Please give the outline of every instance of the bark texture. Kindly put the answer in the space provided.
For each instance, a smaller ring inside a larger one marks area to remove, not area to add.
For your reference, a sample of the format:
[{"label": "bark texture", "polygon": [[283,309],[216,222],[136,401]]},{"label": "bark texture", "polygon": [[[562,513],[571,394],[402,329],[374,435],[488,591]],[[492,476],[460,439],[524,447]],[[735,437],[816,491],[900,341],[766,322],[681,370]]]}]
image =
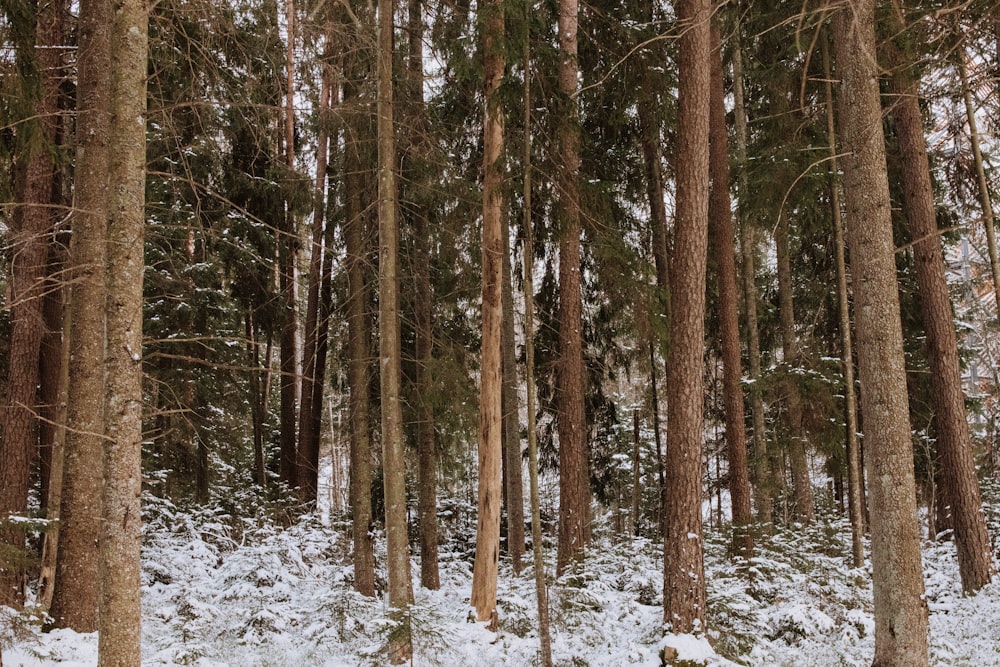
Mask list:
[{"label": "bark texture", "polygon": [[50,613],[57,626],[90,633],[98,628],[98,543],[100,532],[105,380],[105,280],[108,180],[111,3],[107,0],[85,0],[80,3],[78,65],[77,150],[74,184],[73,236],[69,250],[73,283],[69,309],[70,359],[60,536],[54,597]]},{"label": "bark texture", "polygon": [[917,80],[906,69],[903,54],[891,44],[886,47],[895,66],[890,86],[894,96],[892,114],[897,134],[904,195],[903,204],[912,239],[918,287],[920,293],[932,392],[933,419],[937,448],[946,497],[950,505],[962,585],[965,592],[972,593],[989,583],[995,572],[990,541],[985,522],[965,407],[952,307],[945,271],[945,262],[937,225]]},{"label": "bark texture", "polygon": [[103,504],[99,569],[101,585],[99,620],[99,667],[133,667],[140,664],[140,590],[142,398],[142,293],[144,270],[145,181],[146,149],[145,123],[146,105],[148,12],[145,0],[114,0],[110,48],[118,65],[112,69],[109,162],[108,244],[107,249],[107,379],[106,383]]},{"label": "bark texture", "polygon": [[562,574],[572,562],[581,560],[584,554],[589,493],[586,447],[586,419],[584,401],[584,382],[581,280],[581,233],[579,187],[580,151],[579,123],[576,94],[578,86],[578,0],[559,0],[559,91],[564,108],[558,130],[557,176],[559,233],[559,354],[557,373],[557,392],[559,451],[559,479],[560,497],[557,571]]},{"label": "bark texture", "polygon": [[675,634],[704,630],[706,600],[701,509],[702,489],[703,370],[705,289],[708,233],[709,165],[710,22],[711,4],[705,0],[677,0],[676,9],[680,26],[678,154],[675,235],[671,271],[671,349],[667,370],[669,391],[666,454],[666,497],[664,531],[664,621]]},{"label": "bark texture", "polygon": [[491,0],[481,8],[485,16],[484,49],[484,88],[485,108],[484,121],[482,267],[482,335],[478,446],[479,471],[477,529],[471,603],[476,610],[478,620],[496,626],[496,601],[502,492],[501,468],[502,456],[502,368],[503,210],[502,189],[504,125],[497,93],[504,72],[505,58],[502,49],[504,29],[502,0]]},{"label": "bark texture", "polygon": [[734,243],[735,237],[729,192],[729,156],[726,123],[720,29],[712,25],[712,50],[710,118],[710,168],[711,188],[709,208],[710,233],[716,271],[719,306],[720,332],[723,367],[723,388],[725,411],[725,435],[727,448],[733,529],[733,544],[735,552],[745,559],[752,556],[753,540],[750,530],[752,519],[747,446],[744,419],[744,402],[741,384],[742,372],[739,330],[738,297]]},{"label": "bark texture", "polygon": [[862,383],[862,404],[872,536],[873,593],[875,609],[875,667],[896,666],[917,667],[928,664],[927,613],[922,576],[919,526],[917,518],[902,336],[880,106],[877,65],[875,61],[874,0],[850,0],[848,8],[837,13],[834,27],[837,68],[842,79],[841,110],[845,201],[847,208],[847,235],[851,254],[858,344],[859,375]]}]

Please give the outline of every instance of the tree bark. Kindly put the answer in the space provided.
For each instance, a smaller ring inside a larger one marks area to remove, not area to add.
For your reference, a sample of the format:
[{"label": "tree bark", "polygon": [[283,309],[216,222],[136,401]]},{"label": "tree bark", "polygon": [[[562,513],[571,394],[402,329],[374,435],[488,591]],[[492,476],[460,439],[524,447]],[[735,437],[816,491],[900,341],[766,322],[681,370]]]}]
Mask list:
[{"label": "tree bark", "polygon": [[723,397],[725,408],[725,426],[732,514],[734,552],[741,557],[749,560],[753,551],[753,539],[750,528],[752,520],[747,445],[744,418],[744,400],[741,386],[742,374],[737,297],[737,284],[734,243],[735,239],[729,192],[729,155],[725,113],[721,35],[717,24],[712,26],[712,45],[710,123],[710,168],[711,190],[709,208],[710,233],[717,277],[721,347],[723,366]]},{"label": "tree bark", "polygon": [[524,148],[523,157],[524,180],[523,185],[523,228],[524,232],[523,257],[523,287],[525,310],[524,334],[525,338],[525,361],[527,428],[529,467],[529,490],[531,514],[532,546],[541,663],[542,667],[552,667],[551,641],[540,507],[536,411],[536,393],[534,367],[534,282],[533,275],[534,247],[532,221],[532,197],[531,108],[531,6],[526,2],[524,6],[526,31],[522,55],[524,66],[523,101]]},{"label": "tree bark", "polygon": [[37,71],[36,87],[25,92],[34,99],[33,115],[17,133],[13,169],[16,201],[7,238],[11,260],[8,277],[6,306],[10,312],[11,327],[7,373],[0,404],[0,550],[10,549],[11,558],[0,563],[0,604],[19,608],[24,600],[26,552],[24,530],[7,519],[12,516],[23,516],[27,511],[31,463],[37,454],[38,428],[35,413],[38,405],[39,357],[44,330],[42,313],[49,244],[55,221],[54,190],[55,177],[54,150],[58,137],[62,52],[58,47],[63,43],[65,5],[61,1],[39,5],[35,19],[34,41],[17,53],[18,69]]},{"label": "tree bark", "polygon": [[841,109],[845,200],[847,207],[847,235],[851,255],[863,410],[871,513],[873,586],[875,613],[875,667],[894,665],[916,667],[928,664],[927,613],[921,567],[920,536],[917,515],[902,336],[880,104],[875,34],[874,0],[850,0],[849,7],[835,14],[834,40],[837,66],[842,78]]},{"label": "tree bark", "polygon": [[67,417],[56,582],[50,613],[57,626],[90,633],[98,629],[99,586],[97,545],[100,533],[105,381],[105,355],[106,243],[109,187],[108,166],[110,127],[110,46],[111,4],[106,0],[85,0],[80,4],[78,57],[77,150],[74,184],[73,232],[70,250],[71,274],[74,280],[69,305],[69,334],[71,348],[67,400]]},{"label": "tree bark", "polygon": [[504,126],[502,112],[497,95],[506,64],[503,50],[504,24],[502,0],[491,0],[482,7],[484,18],[484,88],[485,108],[484,121],[482,265],[482,324],[481,375],[478,442],[479,462],[477,530],[471,601],[480,622],[489,622],[492,629],[497,629],[496,600],[500,528],[502,438],[502,401],[503,379],[502,367],[503,213],[502,191]]},{"label": "tree bark", "polygon": [[107,244],[107,296],[106,383],[103,504],[99,565],[101,587],[99,618],[99,666],[104,667],[132,667],[140,663],[140,593],[142,394],[142,291],[144,271],[145,178],[146,170],[146,106],[148,11],[145,0],[119,0],[113,15],[110,48],[118,63],[112,68],[110,137],[108,178],[110,184],[108,237],[116,242]]},{"label": "tree bark", "polygon": [[561,574],[570,564],[583,558],[585,545],[589,495],[584,396],[585,375],[583,357],[581,277],[581,231],[579,194],[580,144],[577,92],[578,84],[578,0],[559,0],[559,91],[564,107],[557,132],[557,176],[559,235],[559,352],[557,372],[557,389],[559,452],[559,479],[560,497],[557,572]]},{"label": "tree bark", "polygon": [[842,361],[845,388],[846,454],[848,474],[848,506],[852,531],[852,555],[854,567],[862,567],[864,563],[863,536],[866,528],[862,509],[864,490],[861,472],[860,448],[858,438],[858,424],[852,339],[843,229],[843,220],[838,173],[834,103],[828,49],[825,42],[823,47],[827,106],[827,130],[830,139],[831,209],[836,257],[839,304],[839,322],[842,346]]},{"label": "tree bark", "polygon": [[[347,304],[348,336],[348,366],[350,441],[350,501],[352,515],[354,587],[360,594],[371,597],[375,596],[373,543],[371,532],[372,513],[371,500],[371,444],[368,365],[371,357],[367,308],[369,297],[365,271],[366,253],[366,220],[363,201],[364,178],[359,143],[362,130],[356,113],[350,123],[344,151],[345,189],[345,239],[348,289]],[[356,84],[345,84],[344,97],[346,108],[360,102]]]},{"label": "tree bark", "polygon": [[[394,0],[378,0],[378,44],[377,67],[378,93],[377,118],[378,144],[379,287],[379,337],[381,416],[389,589],[389,603],[400,615],[398,621],[408,627],[409,622],[402,615],[413,599],[410,575],[405,482],[405,453],[400,386],[401,366],[399,294],[398,287],[398,244],[399,228],[397,215],[396,150],[393,122],[394,110],[392,76],[393,72],[394,34],[393,28]],[[396,634],[389,647],[389,660],[398,665],[412,658],[412,646],[408,628]]]},{"label": "tree bark", "polygon": [[902,174],[904,210],[911,234],[918,287],[921,299],[932,393],[933,421],[946,497],[950,502],[963,591],[973,593],[989,583],[995,572],[990,541],[985,522],[965,407],[952,307],[945,271],[945,263],[937,223],[922,116],[919,103],[919,85],[902,51],[889,41],[885,46],[893,70],[890,87],[894,97],[892,111],[898,142]]},{"label": "tree bark", "polygon": [[[299,376],[298,258],[299,240],[297,225],[290,202],[286,201],[284,219],[278,238],[280,273],[279,282],[283,308],[280,351],[280,387],[279,432],[280,452],[279,469],[280,479],[293,488],[299,484],[298,479],[296,425],[300,401]],[[292,178],[295,170],[295,149],[294,72],[295,68],[294,47],[296,32],[295,7],[294,0],[286,0],[286,90],[284,114],[284,138],[287,178]]]},{"label": "tree bark", "polygon": [[742,287],[745,311],[748,366],[750,385],[749,393],[752,418],[752,469],[754,490],[759,520],[765,524],[773,523],[773,483],[765,431],[764,409],[760,387],[761,369],[761,357],[757,311],[756,264],[757,244],[755,231],[745,216],[748,195],[747,172],[747,157],[748,135],[743,81],[742,50],[739,38],[740,32],[738,27],[733,33],[735,42],[733,49],[734,109],[737,158],[739,166],[738,184],[740,220],[740,250],[742,269]]},{"label": "tree bark", "polygon": [[702,458],[705,284],[708,238],[709,162],[710,21],[712,5],[706,0],[678,0],[676,10],[681,33],[680,42],[678,101],[678,156],[675,233],[671,270],[671,349],[667,371],[671,395],[667,405],[666,488],[664,551],[664,621],[675,634],[704,630],[706,593],[705,589],[701,508],[702,494]]},{"label": "tree bark", "polygon": [[[301,500],[314,504],[317,499],[320,438],[315,416],[321,411],[322,404],[313,405],[317,386],[325,382],[325,368],[318,365],[318,350],[320,334],[320,298],[324,267],[325,245],[324,225],[326,216],[326,193],[329,134],[327,128],[327,118],[333,86],[331,66],[324,61],[319,102],[320,123],[317,138],[316,173],[313,196],[313,222],[307,291],[306,318],[303,346],[303,369],[300,392],[301,399],[297,453],[297,476]],[[327,43],[331,38],[331,31],[327,30]]]}]

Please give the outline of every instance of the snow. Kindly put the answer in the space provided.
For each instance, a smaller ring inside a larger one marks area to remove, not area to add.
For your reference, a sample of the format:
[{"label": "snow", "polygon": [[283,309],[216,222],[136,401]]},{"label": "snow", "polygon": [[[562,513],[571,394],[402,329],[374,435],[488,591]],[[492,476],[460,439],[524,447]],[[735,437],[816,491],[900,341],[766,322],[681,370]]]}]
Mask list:
[{"label": "snow", "polygon": [[[706,532],[707,632],[701,636],[666,634],[662,621],[662,544],[647,539],[611,535],[606,517],[594,525],[594,544],[582,566],[549,586],[553,652],[556,665],[597,667],[658,666],[667,645],[690,664],[779,666],[810,665],[870,665],[874,638],[869,567],[851,568],[849,525],[841,518],[823,514],[807,528],[781,529],[759,540],[754,560],[737,566],[728,557],[726,536]],[[342,517],[331,516],[326,525],[312,514],[284,528],[263,510],[253,518],[237,519],[218,511],[184,511],[162,500],[147,499],[143,575],[143,665],[152,666],[248,667],[252,665],[338,667],[386,664],[381,648],[396,625],[384,598],[366,599],[353,591],[348,532]],[[409,610],[416,664],[466,667],[538,664],[534,577],[530,563],[517,577],[503,560],[498,593],[499,633],[468,620],[472,563],[466,528],[455,525],[441,546],[441,591],[420,588],[418,562],[413,563],[415,603]],[[953,543],[924,543],[924,568],[930,620],[931,665],[1000,666],[1000,582],[989,585],[976,596],[962,597]],[[97,660],[97,636],[62,630],[42,632],[37,622],[23,622],[12,638],[0,616],[0,643],[5,667],[94,666]],[[384,564],[384,536],[379,534],[376,560]],[[554,545],[547,544],[548,571],[553,571]],[[385,572],[379,571],[378,585],[384,588]]]}]

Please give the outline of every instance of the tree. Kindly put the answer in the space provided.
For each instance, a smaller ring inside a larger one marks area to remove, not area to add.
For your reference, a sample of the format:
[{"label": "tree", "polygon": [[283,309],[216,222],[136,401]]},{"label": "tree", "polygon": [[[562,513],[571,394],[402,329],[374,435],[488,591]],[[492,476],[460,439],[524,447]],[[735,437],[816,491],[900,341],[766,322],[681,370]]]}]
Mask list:
[{"label": "tree", "polygon": [[482,282],[482,326],[480,408],[478,439],[479,474],[476,552],[474,565],[471,603],[476,609],[478,620],[497,628],[496,599],[500,529],[502,441],[502,392],[503,388],[502,347],[503,232],[502,198],[503,150],[503,118],[497,95],[506,64],[502,48],[504,29],[502,0],[497,0],[482,7],[485,16],[483,40],[485,109],[484,126],[483,181]]},{"label": "tree", "polygon": [[710,233],[718,282],[720,331],[723,367],[723,387],[725,407],[725,431],[729,468],[729,486],[732,506],[733,544],[737,554],[744,558],[752,557],[753,542],[750,527],[752,519],[743,397],[741,385],[742,374],[737,303],[737,286],[734,243],[735,239],[729,193],[729,157],[725,113],[721,35],[717,25],[712,26],[712,53],[710,119],[710,172],[711,186],[709,208]]},{"label": "tree", "polygon": [[664,532],[664,621],[675,634],[704,630],[706,598],[704,571],[701,502],[701,463],[703,416],[703,375],[705,284],[708,238],[709,174],[709,104],[711,53],[710,26],[711,4],[704,0],[678,0],[676,8],[680,33],[678,102],[679,106],[677,159],[675,236],[671,268],[671,308],[670,331],[671,349],[666,370],[671,393],[667,405],[666,494]]},{"label": "tree", "polygon": [[858,340],[858,366],[862,389],[863,429],[870,494],[873,582],[876,630],[874,666],[903,665],[910,667],[928,664],[926,601],[923,596],[919,528],[916,511],[913,459],[911,447],[902,336],[893,243],[875,48],[874,0],[853,0],[835,15],[834,42],[837,68],[841,77],[840,114],[844,159],[844,191],[847,210],[847,236],[850,249]]},{"label": "tree", "polygon": [[510,253],[510,225],[504,220],[501,225],[503,254],[502,259],[503,280],[501,291],[503,313],[502,317],[503,377],[502,409],[503,433],[503,470],[507,515],[507,528],[508,550],[515,573],[520,573],[525,546],[524,521],[524,500],[518,396],[517,391],[518,378],[516,362],[512,273]]},{"label": "tree", "polygon": [[70,248],[71,275],[74,279],[70,300],[69,331],[71,349],[67,406],[67,422],[56,582],[51,614],[57,625],[81,632],[97,631],[99,602],[98,555],[93,546],[98,543],[101,527],[101,497],[105,380],[105,267],[109,185],[108,181],[110,54],[111,3],[104,0],[86,0],[81,3],[78,22],[79,40],[77,107],[77,152],[74,179],[73,235]]},{"label": "tree", "polygon": [[[390,605],[401,613],[413,602],[406,518],[405,459],[400,388],[401,364],[398,279],[398,247],[397,192],[395,168],[396,158],[392,75],[394,33],[393,28],[394,0],[378,0],[378,11],[377,100],[379,256],[379,355],[383,462]],[[412,654],[408,623],[400,616],[405,627],[393,639],[389,648],[391,662],[398,664],[408,660]]]},{"label": "tree", "polygon": [[124,0],[115,7],[111,28],[110,51],[117,59],[111,75],[110,101],[111,107],[108,177],[109,184],[108,229],[107,268],[106,384],[103,505],[99,563],[101,590],[99,613],[99,666],[104,667],[126,667],[140,664],[140,589],[142,405],[142,301],[143,297],[146,151],[146,91],[148,52],[148,8],[144,0]]},{"label": "tree", "polygon": [[576,93],[578,88],[578,0],[559,0],[559,102],[560,106],[557,134],[557,176],[559,236],[559,354],[557,374],[560,497],[557,572],[562,573],[573,562],[583,558],[589,500],[589,487],[586,445],[586,419],[584,403],[584,382],[581,280],[581,239],[579,184],[580,156],[580,135]]},{"label": "tree", "polygon": [[49,245],[56,217],[54,156],[59,123],[61,55],[59,48],[63,39],[65,5],[52,1],[16,19],[17,65],[23,90],[24,118],[16,133],[14,162],[15,200],[19,205],[14,209],[7,242],[11,246],[7,306],[11,312],[11,329],[7,373],[0,402],[0,568],[0,605],[20,606],[24,599],[24,577],[27,559],[24,531],[11,517],[24,515],[27,511],[31,464],[37,453],[37,425],[35,415],[38,403],[39,355],[44,331],[42,314]]},{"label": "tree", "polygon": [[918,287],[920,292],[932,391],[933,417],[945,494],[950,506],[963,590],[969,593],[977,591],[992,579],[995,569],[974,462],[959,361],[951,301],[945,271],[944,256],[936,221],[936,213],[919,99],[920,91],[915,72],[903,49],[890,41],[885,48],[892,68],[891,91],[896,97],[891,108],[898,144],[906,218],[911,232]]}]

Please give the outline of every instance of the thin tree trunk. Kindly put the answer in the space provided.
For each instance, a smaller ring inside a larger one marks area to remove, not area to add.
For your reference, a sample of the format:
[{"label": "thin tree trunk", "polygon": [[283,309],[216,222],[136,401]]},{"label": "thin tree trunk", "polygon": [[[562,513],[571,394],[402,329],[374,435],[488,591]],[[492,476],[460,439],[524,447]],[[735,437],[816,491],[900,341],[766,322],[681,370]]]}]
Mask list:
[{"label": "thin tree trunk", "polygon": [[[362,163],[359,151],[359,135],[361,130],[356,113],[350,124],[345,142],[344,166],[345,176],[345,238],[348,285],[347,308],[348,332],[348,368],[350,440],[350,502],[352,513],[354,587],[360,594],[371,597],[375,596],[373,545],[371,531],[372,514],[371,499],[371,444],[368,365],[371,354],[369,343],[369,328],[367,312],[368,292],[365,270],[365,219],[362,192],[363,188]],[[345,86],[344,97],[346,107],[361,101],[354,83]]]},{"label": "thin tree trunk", "polygon": [[516,361],[510,235],[509,225],[505,218],[502,222],[502,268],[503,272],[502,295],[503,397],[502,406],[504,463],[503,467],[507,509],[507,530],[508,548],[515,574],[520,573],[525,549],[523,476],[522,470],[517,385],[518,381]]},{"label": "thin tree trunk", "polygon": [[[46,509],[46,519],[57,523],[60,517],[63,488],[67,409],[67,395],[69,382],[70,346],[68,304],[64,298],[59,298],[58,302],[61,313],[61,326],[62,334],[59,338],[58,361],[58,377],[55,381],[57,388],[50,414],[49,467]],[[41,558],[38,598],[43,607],[51,610],[56,580],[60,530],[58,525],[50,525],[44,536]],[[68,285],[56,288],[61,295],[69,292]]]},{"label": "thin tree trunk", "polygon": [[524,334],[525,338],[525,359],[527,426],[529,465],[529,488],[532,530],[532,547],[541,663],[542,667],[552,667],[551,641],[540,507],[536,411],[536,394],[534,364],[534,288],[533,272],[534,252],[532,218],[531,93],[530,5],[525,3],[525,24],[527,28],[523,49],[524,77],[523,102],[524,122],[524,143],[523,166],[524,171],[523,194],[524,209],[523,216],[524,243],[523,248],[523,283],[525,310]]},{"label": "thin tree trunk", "polygon": [[416,192],[411,204],[414,223],[414,261],[416,382],[417,390],[418,509],[421,562],[421,585],[432,590],[440,588],[438,556],[437,503],[437,449],[431,368],[433,363],[433,293],[431,277],[429,226],[423,180],[429,176],[415,172],[427,166],[421,163],[429,147],[424,99],[423,41],[424,33],[421,0],[411,0],[408,6],[409,16],[409,100],[413,107],[410,120],[411,132],[407,160],[411,176],[411,186]]},{"label": "thin tree trunk", "polygon": [[492,0],[482,7],[484,26],[484,96],[486,103],[484,120],[482,266],[482,321],[481,376],[478,442],[479,464],[477,530],[471,601],[480,622],[489,622],[491,629],[497,629],[496,600],[500,528],[502,440],[502,400],[503,378],[502,368],[503,212],[502,194],[504,126],[502,113],[497,94],[506,63],[503,50],[504,22],[502,0]]},{"label": "thin tree trunk", "polygon": [[764,409],[760,387],[761,369],[761,357],[757,311],[756,264],[757,245],[755,232],[744,214],[748,205],[747,164],[748,133],[743,81],[742,53],[738,27],[733,33],[735,42],[733,49],[734,109],[737,158],[740,170],[738,181],[740,220],[740,245],[742,269],[742,282],[747,334],[747,350],[750,387],[750,402],[753,428],[752,453],[752,468],[754,489],[759,520],[765,524],[773,524],[773,483],[765,431]]},{"label": "thin tree trunk", "polygon": [[639,409],[633,410],[633,440],[632,475],[631,503],[632,531],[633,536],[638,535],[639,530],[639,526],[641,491],[640,446],[641,441]]},{"label": "thin tree trunk", "polygon": [[775,234],[777,267],[780,323],[783,356],[786,367],[786,377],[783,383],[785,396],[788,437],[787,451],[792,474],[794,517],[803,522],[810,522],[814,513],[813,500],[802,421],[802,397],[793,372],[800,363],[795,324],[789,242],[789,224],[787,215],[781,215]]},{"label": "thin tree trunk", "polygon": [[864,563],[863,537],[865,529],[862,497],[864,493],[858,437],[857,401],[856,396],[848,285],[847,280],[840,187],[837,177],[838,173],[834,103],[828,48],[824,41],[823,48],[827,105],[827,129],[830,143],[831,209],[836,257],[839,304],[839,322],[842,346],[842,360],[845,390],[846,450],[848,477],[848,504],[852,533],[852,555],[854,568],[861,567]]},{"label": "thin tree trunk", "polygon": [[752,521],[747,445],[744,418],[744,405],[741,385],[742,373],[737,300],[738,296],[734,245],[735,239],[729,193],[729,156],[726,124],[720,30],[717,25],[712,26],[711,108],[710,112],[711,192],[709,219],[712,245],[717,275],[721,345],[723,366],[723,398],[725,406],[725,433],[729,472],[729,486],[732,506],[733,546],[738,556],[749,560],[753,551],[753,539],[750,529]]},{"label": "thin tree trunk", "polygon": [[975,115],[976,110],[968,80],[964,40],[957,50],[957,64],[968,121],[971,145],[977,176],[977,182],[979,190],[990,265],[994,288],[994,293],[998,313],[1000,313],[1000,253],[997,248],[994,214],[980,144],[980,136]]},{"label": "thin tree trunk", "polygon": [[[333,85],[332,79],[332,68],[327,63],[323,63],[319,108],[320,122],[317,137],[316,172],[313,196],[313,222],[307,292],[306,319],[303,346],[303,369],[300,392],[301,399],[297,453],[297,478],[301,500],[314,504],[317,499],[320,434],[316,426],[315,413],[320,406],[314,406],[313,400],[317,386],[325,381],[325,368],[319,366],[317,356],[318,341],[320,334],[320,296],[324,265],[324,226],[326,215],[325,197],[326,193],[329,136],[327,124]],[[328,45],[331,38],[329,29],[326,36]]]},{"label": "thin tree trunk", "polygon": [[[283,309],[280,354],[280,401],[279,424],[280,458],[280,479],[292,487],[299,485],[297,473],[296,423],[300,399],[299,382],[298,262],[299,239],[297,225],[290,203],[285,202],[284,224],[279,235],[280,290]],[[287,177],[292,178],[295,168],[294,52],[296,33],[295,6],[294,0],[286,0],[286,95],[284,113],[284,137]]]},{"label": "thin tree trunk", "polygon": [[116,241],[107,245],[107,379],[106,383],[103,505],[99,565],[101,588],[99,616],[99,667],[133,667],[140,663],[140,591],[142,400],[142,295],[144,259],[146,136],[145,132],[147,65],[148,8],[144,0],[122,0],[115,7],[111,33],[111,52],[117,60],[112,72],[110,141],[108,179],[116,187],[110,188],[108,238]]},{"label": "thin tree trunk", "polygon": [[[42,314],[49,241],[54,222],[53,191],[55,168],[52,157],[58,134],[59,91],[62,53],[56,47],[62,43],[64,6],[61,2],[39,5],[35,21],[34,42],[18,50],[17,63],[20,70],[36,69],[38,88],[26,90],[26,94],[34,97],[34,118],[25,120],[24,132],[19,131],[14,160],[15,206],[6,241],[10,259],[6,305],[10,313],[11,326],[7,372],[0,404],[0,550],[9,554],[0,573],[0,604],[19,608],[24,600],[25,569],[27,560],[24,530],[7,517],[24,515],[27,511],[31,463],[37,453],[37,425],[35,415],[39,374],[39,354],[44,331]],[[32,127],[37,133],[35,142],[20,139],[33,134]]]},{"label": "thin tree trunk", "polygon": [[664,622],[676,633],[686,633],[705,628],[705,589],[702,526],[702,460],[705,282],[708,239],[709,161],[710,22],[711,4],[706,0],[678,0],[676,7],[679,25],[683,28],[680,39],[678,102],[678,155],[684,158],[678,162],[674,246],[671,268],[671,351],[666,372],[671,393],[667,406],[669,429],[667,434],[664,557]]},{"label": "thin tree trunk", "polygon": [[396,633],[389,647],[389,659],[396,665],[412,658],[412,645],[405,611],[413,601],[410,573],[405,482],[405,454],[400,387],[401,372],[400,317],[398,282],[398,245],[399,228],[397,214],[396,156],[392,75],[393,71],[394,36],[393,25],[395,0],[378,0],[378,44],[377,67],[378,93],[377,119],[378,141],[379,290],[379,336],[381,415],[389,590],[389,603],[399,614],[397,621],[405,626],[403,631]]},{"label": "thin tree trunk", "polygon": [[245,315],[245,328],[249,374],[249,394],[253,434],[254,452],[254,477],[257,484],[264,489],[267,485],[267,479],[264,449],[264,401],[262,396],[259,345],[257,338],[257,332],[253,316],[253,306],[248,306]]},{"label": "thin tree trunk", "polygon": [[105,381],[105,330],[107,210],[109,190],[108,161],[110,122],[110,45],[111,5],[107,0],[85,0],[80,4],[79,33],[77,151],[70,257],[73,282],[68,314],[70,347],[67,417],[56,582],[50,613],[57,626],[91,633],[98,628],[99,587],[97,546],[101,528],[101,498]]},{"label": "thin tree trunk", "polygon": [[580,145],[577,91],[579,70],[577,58],[578,0],[559,0],[559,90],[563,107],[558,130],[557,176],[559,235],[559,355],[557,373],[560,497],[557,572],[562,574],[570,564],[584,557],[589,490],[584,399],[585,376],[583,358],[581,275],[581,230],[579,193]]},{"label": "thin tree trunk", "polygon": [[928,665],[927,610],[923,584],[903,346],[879,94],[875,34],[875,0],[850,0],[849,7],[835,14],[834,40],[838,70],[842,78],[841,108],[845,202],[847,206],[847,234],[851,255],[858,339],[859,374],[862,385],[863,426],[870,491],[875,642],[874,667],[897,666],[918,667]]},{"label": "thin tree trunk", "polygon": [[973,593],[989,583],[995,572],[989,535],[986,528],[965,407],[952,307],[945,271],[945,262],[938,230],[919,97],[919,85],[913,74],[905,70],[904,54],[890,41],[885,47],[894,69],[890,85],[895,96],[892,111],[898,141],[902,173],[904,209],[911,233],[918,287],[921,299],[932,392],[931,397],[938,453],[947,498],[950,502],[962,585],[965,593]]}]

